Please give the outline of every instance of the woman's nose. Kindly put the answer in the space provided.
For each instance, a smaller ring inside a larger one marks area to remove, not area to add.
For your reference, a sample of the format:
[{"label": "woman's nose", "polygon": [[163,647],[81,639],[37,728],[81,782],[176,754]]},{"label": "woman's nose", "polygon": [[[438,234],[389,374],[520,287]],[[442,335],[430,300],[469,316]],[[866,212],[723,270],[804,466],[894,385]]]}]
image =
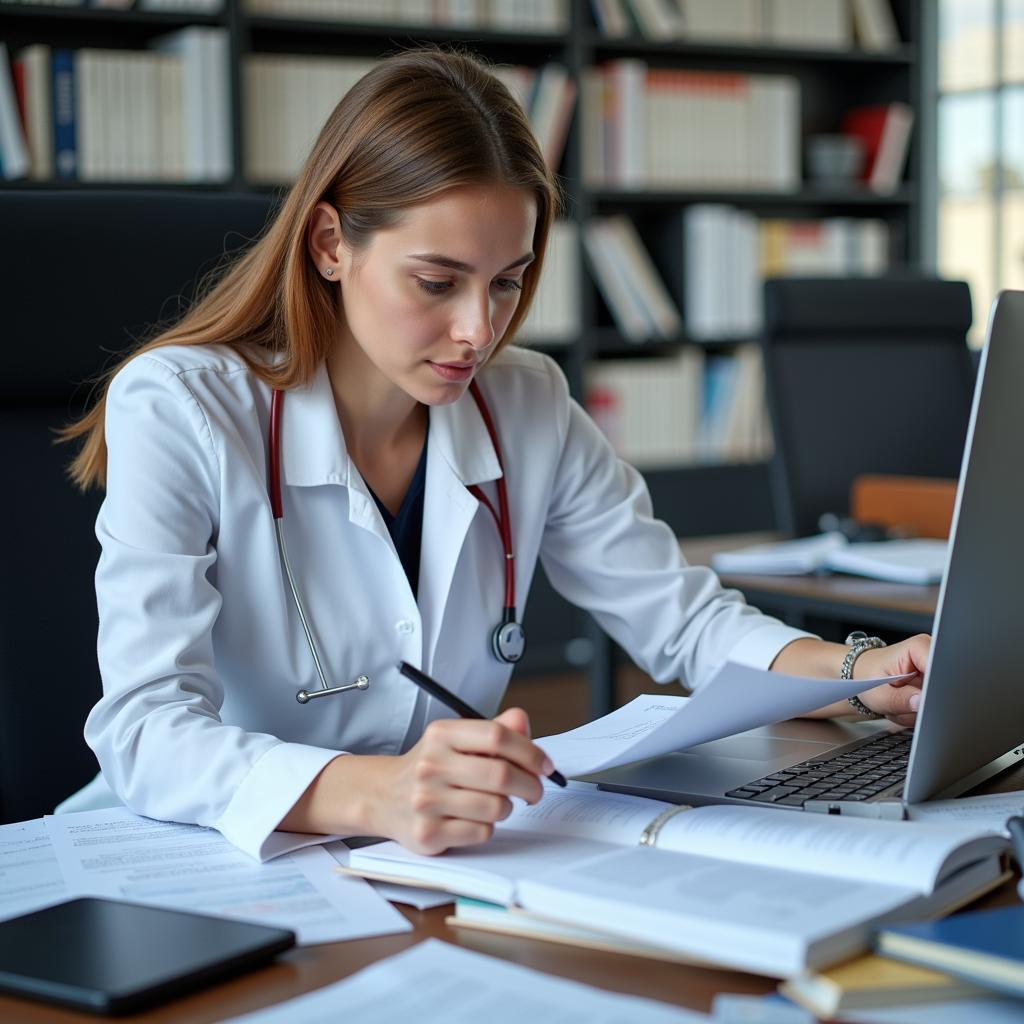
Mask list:
[{"label": "woman's nose", "polygon": [[471,296],[459,306],[456,318],[452,326],[452,335],[455,340],[467,343],[475,349],[483,349],[493,343],[495,336],[490,296],[486,295],[480,296]]}]

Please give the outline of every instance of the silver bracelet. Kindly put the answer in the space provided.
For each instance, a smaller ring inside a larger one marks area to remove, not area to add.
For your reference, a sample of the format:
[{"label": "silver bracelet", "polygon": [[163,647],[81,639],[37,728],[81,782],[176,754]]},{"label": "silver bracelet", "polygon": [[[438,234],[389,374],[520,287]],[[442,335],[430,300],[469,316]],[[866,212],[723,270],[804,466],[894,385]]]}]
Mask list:
[{"label": "silver bracelet", "polygon": [[[846,643],[850,648],[843,660],[839,677],[844,680],[853,678],[854,665],[858,657],[867,650],[881,648],[887,645],[878,637],[869,637],[862,631],[853,631],[846,639]],[[879,719],[885,716],[871,710],[857,695],[848,698],[848,703],[862,716],[866,718]]]}]

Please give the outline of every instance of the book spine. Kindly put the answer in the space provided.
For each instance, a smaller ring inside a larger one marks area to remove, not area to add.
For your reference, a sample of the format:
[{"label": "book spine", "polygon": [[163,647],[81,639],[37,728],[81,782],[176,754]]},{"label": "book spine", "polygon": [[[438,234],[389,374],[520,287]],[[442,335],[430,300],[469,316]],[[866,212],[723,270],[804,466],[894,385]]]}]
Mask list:
[{"label": "book spine", "polygon": [[75,53],[69,49],[57,49],[52,52],[52,82],[55,176],[59,179],[72,180],[77,177],[76,105],[75,88]]}]

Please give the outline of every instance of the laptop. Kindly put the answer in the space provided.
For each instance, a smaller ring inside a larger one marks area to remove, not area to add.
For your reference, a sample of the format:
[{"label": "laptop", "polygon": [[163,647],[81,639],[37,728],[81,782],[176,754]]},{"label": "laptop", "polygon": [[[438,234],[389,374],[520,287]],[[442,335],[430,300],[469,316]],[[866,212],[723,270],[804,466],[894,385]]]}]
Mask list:
[{"label": "laptop", "polygon": [[931,653],[915,730],[902,729],[888,722],[788,721],[588,776],[603,788],[681,803],[739,803],[827,813],[902,818],[904,804],[956,796],[1024,758],[1024,525],[1024,476],[1018,462],[1024,427],[1024,291],[1003,291],[993,304],[977,379],[951,529],[950,543],[936,611]]}]

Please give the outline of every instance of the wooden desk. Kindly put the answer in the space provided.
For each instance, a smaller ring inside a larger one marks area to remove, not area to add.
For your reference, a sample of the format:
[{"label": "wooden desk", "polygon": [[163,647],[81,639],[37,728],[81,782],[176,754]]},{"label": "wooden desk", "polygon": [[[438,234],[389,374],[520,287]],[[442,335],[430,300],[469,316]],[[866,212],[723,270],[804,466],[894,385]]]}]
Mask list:
[{"label": "wooden desk", "polygon": [[[795,617],[814,616],[908,634],[931,631],[940,587],[890,583],[839,574],[815,576],[778,576],[747,574],[724,574],[721,579],[725,585],[742,591],[751,604],[769,613],[791,620]],[[708,565],[714,553],[779,539],[778,535],[764,533],[680,540],[681,547],[688,561],[694,564]]]},{"label": "wooden desk", "polygon": [[[612,991],[646,997],[707,1013],[715,993],[764,994],[775,990],[776,980],[734,971],[710,969],[564,946],[532,939],[450,928],[443,923],[452,908],[448,906],[421,912],[400,908],[414,926],[414,931],[400,935],[293,949],[272,966],[127,1019],[138,1024],[207,1024],[281,1002],[329,984],[432,936],[465,948]],[[0,996],[0,1021],[11,1024],[84,1024],[101,1018]],[[1002,792],[1024,788],[1024,764],[1019,764],[978,788],[977,792]],[[1014,880],[982,898],[971,909],[1008,905],[1017,900]]]}]

